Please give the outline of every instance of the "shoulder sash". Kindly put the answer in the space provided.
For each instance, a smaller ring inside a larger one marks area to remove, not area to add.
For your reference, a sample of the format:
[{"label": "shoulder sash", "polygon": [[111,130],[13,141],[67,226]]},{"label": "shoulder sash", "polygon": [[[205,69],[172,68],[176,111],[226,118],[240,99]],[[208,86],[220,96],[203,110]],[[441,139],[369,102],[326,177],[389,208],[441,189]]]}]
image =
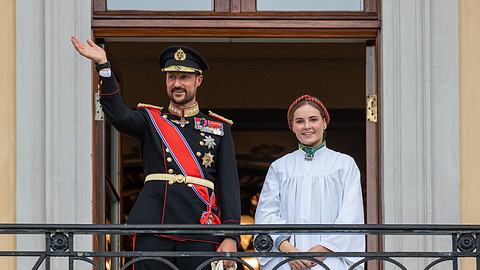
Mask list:
[{"label": "shoulder sash", "polygon": [[[148,114],[153,125],[164,144],[170,149],[170,153],[175,162],[185,176],[192,176],[201,178],[205,178],[202,169],[191,148],[181,132],[173,123],[161,116],[161,110],[154,108],[144,107]],[[210,196],[208,190],[205,186],[192,184],[192,188],[195,193],[207,206],[207,211],[203,212],[199,222],[202,224],[220,224],[220,219],[212,211],[212,209],[216,209],[216,198],[213,190]]]}]

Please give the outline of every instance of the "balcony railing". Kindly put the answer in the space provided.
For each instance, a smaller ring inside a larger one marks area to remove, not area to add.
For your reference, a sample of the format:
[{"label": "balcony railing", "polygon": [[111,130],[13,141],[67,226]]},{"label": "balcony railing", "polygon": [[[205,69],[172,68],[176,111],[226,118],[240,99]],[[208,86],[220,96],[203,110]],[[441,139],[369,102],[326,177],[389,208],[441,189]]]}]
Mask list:
[{"label": "balcony railing", "polygon": [[[0,224],[0,234],[7,235],[43,235],[45,239],[45,248],[39,251],[19,250],[0,250],[0,256],[27,257],[32,257],[37,260],[30,268],[34,270],[39,269],[42,265],[47,270],[51,269],[51,259],[60,257],[68,258],[68,270],[74,270],[75,262],[81,261],[92,265],[93,269],[106,269],[104,262],[99,262],[99,258],[135,258],[117,267],[121,270],[129,268],[133,263],[141,260],[150,259],[161,261],[175,270],[179,269],[169,262],[167,258],[186,256],[204,257],[206,261],[196,268],[201,269],[214,261],[226,259],[235,261],[245,269],[256,269],[241,258],[262,257],[280,257],[284,258],[277,268],[291,260],[302,258],[313,261],[325,269],[330,269],[316,258],[321,257],[361,257],[362,259],[348,269],[356,269],[360,265],[370,261],[378,261],[395,265],[400,269],[408,269],[399,258],[429,258],[428,264],[422,269],[431,269],[437,265],[448,265],[448,269],[458,270],[459,266],[459,258],[469,257],[475,258],[476,269],[480,270],[480,226],[460,225],[309,225],[163,225],[120,225],[26,224]],[[238,252],[232,253],[202,252],[177,252],[105,251],[93,251],[77,250],[75,246],[76,240],[74,236],[87,235],[102,237],[116,235],[132,235],[135,234],[192,234],[221,236],[226,235],[256,235],[254,243],[257,252]],[[448,250],[440,251],[396,251],[311,253],[303,252],[293,253],[269,252],[273,244],[268,234],[332,234],[339,235],[346,234],[350,235],[355,234],[403,237],[408,236],[445,236],[449,238]]]}]

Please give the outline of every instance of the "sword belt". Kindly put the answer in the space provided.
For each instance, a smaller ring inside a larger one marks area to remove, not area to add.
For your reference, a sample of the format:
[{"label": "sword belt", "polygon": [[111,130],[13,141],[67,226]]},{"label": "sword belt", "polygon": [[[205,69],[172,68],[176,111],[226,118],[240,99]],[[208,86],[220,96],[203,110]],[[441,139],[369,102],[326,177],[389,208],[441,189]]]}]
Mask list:
[{"label": "sword belt", "polygon": [[146,175],[145,182],[152,181],[168,181],[170,185],[174,184],[175,183],[191,185],[194,184],[203,186],[211,189],[214,190],[214,183],[211,181],[206,179],[190,176],[186,176],[179,174],[169,174],[159,173],[156,173],[152,174]]}]

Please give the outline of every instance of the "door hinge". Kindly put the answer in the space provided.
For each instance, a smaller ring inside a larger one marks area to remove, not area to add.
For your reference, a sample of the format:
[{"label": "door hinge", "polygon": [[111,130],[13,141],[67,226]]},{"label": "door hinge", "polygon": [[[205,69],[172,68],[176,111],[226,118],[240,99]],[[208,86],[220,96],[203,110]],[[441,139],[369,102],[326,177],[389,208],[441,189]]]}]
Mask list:
[{"label": "door hinge", "polygon": [[366,103],[367,107],[367,121],[376,123],[377,121],[377,96],[375,95],[369,95],[368,94]]},{"label": "door hinge", "polygon": [[96,92],[95,95],[95,121],[103,121],[104,119],[104,114],[102,108],[102,106],[100,102],[100,96],[99,92]]}]

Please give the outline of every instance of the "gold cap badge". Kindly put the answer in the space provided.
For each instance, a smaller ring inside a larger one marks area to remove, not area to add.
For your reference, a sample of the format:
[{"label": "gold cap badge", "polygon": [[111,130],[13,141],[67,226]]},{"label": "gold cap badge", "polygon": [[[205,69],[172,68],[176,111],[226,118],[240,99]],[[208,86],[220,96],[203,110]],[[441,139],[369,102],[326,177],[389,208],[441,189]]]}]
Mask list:
[{"label": "gold cap badge", "polygon": [[180,48],[175,52],[174,56],[175,60],[180,61],[184,61],[186,58],[186,53]]}]

